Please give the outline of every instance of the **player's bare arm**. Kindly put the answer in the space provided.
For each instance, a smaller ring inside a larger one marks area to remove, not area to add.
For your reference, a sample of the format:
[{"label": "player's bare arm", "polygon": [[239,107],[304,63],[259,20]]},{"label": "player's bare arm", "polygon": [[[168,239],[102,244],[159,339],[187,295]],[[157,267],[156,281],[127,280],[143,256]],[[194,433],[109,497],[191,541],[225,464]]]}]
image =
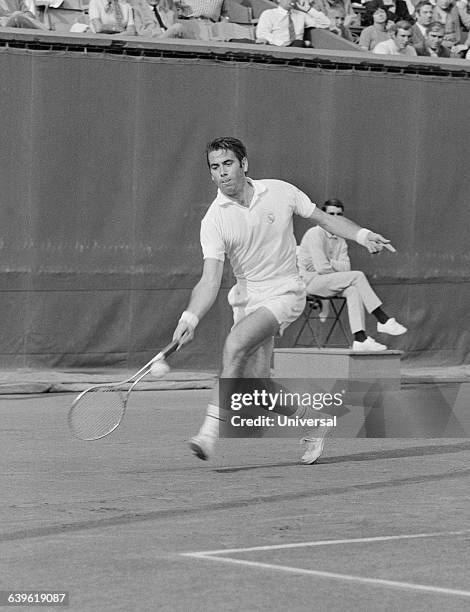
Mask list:
[{"label": "player's bare arm", "polygon": [[186,309],[180,319],[173,335],[173,339],[178,341],[181,346],[192,340],[194,336],[194,331],[199,321],[208,311],[216,300],[220,287],[223,273],[224,263],[218,259],[206,258],[204,261],[203,271],[200,279],[193,289],[189,303]]},{"label": "player's bare arm", "polygon": [[384,248],[393,252],[395,251],[394,247],[390,244],[390,241],[381,235],[360,227],[354,222],[343,216],[332,216],[316,208],[309,219],[312,223],[317,224],[329,232],[336,235],[349,240],[354,240],[366,248],[371,253],[379,253]]}]

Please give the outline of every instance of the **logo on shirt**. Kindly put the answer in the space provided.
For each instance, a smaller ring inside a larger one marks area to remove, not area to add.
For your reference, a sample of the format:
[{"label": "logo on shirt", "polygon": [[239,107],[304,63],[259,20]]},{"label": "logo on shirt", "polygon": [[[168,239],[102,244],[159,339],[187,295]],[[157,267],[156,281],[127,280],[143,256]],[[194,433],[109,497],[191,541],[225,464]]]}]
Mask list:
[{"label": "logo on shirt", "polygon": [[269,213],[266,218],[267,222],[271,224],[274,223],[275,219],[275,218],[274,214],[270,213]]}]

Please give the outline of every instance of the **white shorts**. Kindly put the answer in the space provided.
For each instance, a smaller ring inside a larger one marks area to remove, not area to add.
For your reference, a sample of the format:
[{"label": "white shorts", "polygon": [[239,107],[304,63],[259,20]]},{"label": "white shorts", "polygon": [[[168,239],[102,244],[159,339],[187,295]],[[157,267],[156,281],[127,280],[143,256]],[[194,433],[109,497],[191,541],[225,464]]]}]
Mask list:
[{"label": "white shorts", "polygon": [[301,315],[305,307],[306,295],[305,282],[299,277],[286,279],[268,284],[247,284],[239,282],[230,289],[228,296],[228,301],[233,310],[234,324],[261,307],[268,308],[279,323],[279,336],[293,322]]}]

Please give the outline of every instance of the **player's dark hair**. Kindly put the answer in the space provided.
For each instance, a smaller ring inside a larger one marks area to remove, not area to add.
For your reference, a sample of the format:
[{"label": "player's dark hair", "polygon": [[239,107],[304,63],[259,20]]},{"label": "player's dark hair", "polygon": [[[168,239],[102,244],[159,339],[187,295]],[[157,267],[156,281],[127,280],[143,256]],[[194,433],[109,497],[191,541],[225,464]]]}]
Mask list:
[{"label": "player's dark hair", "polygon": [[213,151],[224,150],[229,150],[233,152],[241,165],[243,159],[247,157],[247,152],[245,146],[239,139],[232,137],[220,137],[213,140],[207,144],[206,149],[206,157],[208,164],[208,157],[209,153]]},{"label": "player's dark hair", "polygon": [[325,213],[327,207],[330,206],[338,207],[339,208],[344,212],[344,205],[341,201],[341,200],[333,198],[326,201],[325,202],[322,207],[322,209]]}]

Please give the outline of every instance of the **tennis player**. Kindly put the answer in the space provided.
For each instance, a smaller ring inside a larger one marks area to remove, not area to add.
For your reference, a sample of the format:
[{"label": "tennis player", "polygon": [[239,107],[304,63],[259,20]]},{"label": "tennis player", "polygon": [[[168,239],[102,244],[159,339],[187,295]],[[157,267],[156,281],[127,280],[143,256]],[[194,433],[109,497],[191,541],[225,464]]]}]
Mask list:
[{"label": "tennis player", "polygon": [[[329,215],[317,208],[307,195],[291,184],[275,179],[253,180],[247,176],[248,164],[246,148],[240,140],[230,137],[221,137],[207,144],[206,155],[211,177],[218,189],[217,196],[202,219],[200,237],[204,261],[201,278],[193,289],[188,306],[181,316],[174,333],[173,338],[183,345],[192,340],[198,323],[213,305],[220,289],[225,257],[229,258],[237,282],[229,292],[228,300],[233,310],[234,324],[224,343],[220,378],[269,378],[275,336],[282,334],[286,327],[298,318],[304,309],[306,296],[305,286],[299,275],[296,260],[296,242],[293,230],[293,214],[307,218],[313,225],[319,225],[332,234],[351,240],[355,240],[371,253],[379,253],[389,241],[382,236],[359,226],[344,217]],[[219,428],[219,421],[224,419],[224,411],[219,409],[219,393],[216,385],[203,423],[197,435],[189,441],[190,447],[199,459],[207,460],[213,455]],[[322,453],[325,438],[330,428],[324,427],[305,437],[306,449],[301,461],[305,463],[314,463]]]}]

